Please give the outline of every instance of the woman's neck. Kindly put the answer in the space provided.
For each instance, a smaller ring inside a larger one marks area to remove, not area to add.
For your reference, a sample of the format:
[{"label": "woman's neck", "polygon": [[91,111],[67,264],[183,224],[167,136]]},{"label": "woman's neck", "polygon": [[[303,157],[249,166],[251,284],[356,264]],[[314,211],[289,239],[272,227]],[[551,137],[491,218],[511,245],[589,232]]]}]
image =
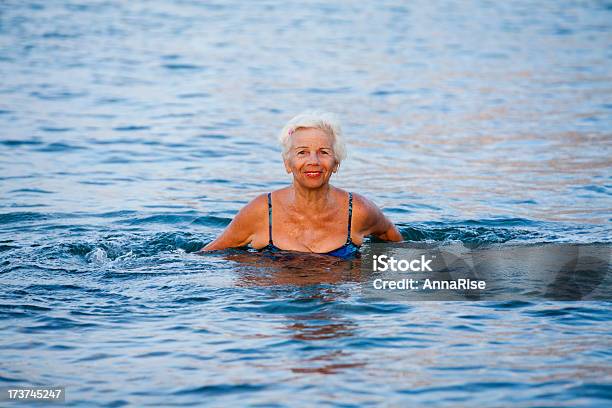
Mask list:
[{"label": "woman's neck", "polygon": [[303,212],[307,212],[320,213],[329,207],[333,199],[332,188],[329,184],[326,184],[317,189],[311,189],[305,188],[294,182],[292,187],[292,194],[291,198],[294,208],[299,209]]}]

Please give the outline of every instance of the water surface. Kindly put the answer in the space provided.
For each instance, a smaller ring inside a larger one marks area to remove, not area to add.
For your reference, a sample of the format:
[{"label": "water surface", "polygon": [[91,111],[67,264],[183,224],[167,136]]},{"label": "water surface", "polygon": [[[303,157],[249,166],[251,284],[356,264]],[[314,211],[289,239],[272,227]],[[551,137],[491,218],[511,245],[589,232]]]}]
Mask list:
[{"label": "water surface", "polygon": [[612,396],[610,302],[372,302],[361,297],[358,265],[316,257],[275,260],[242,251],[200,256],[193,253],[215,237],[245,203],[259,194],[288,184],[275,136],[290,116],[314,108],[335,111],[342,119],[350,154],[332,183],[373,199],[397,225],[406,240],[508,245],[548,242],[579,243],[611,242],[612,8],[608,1],[508,2],[327,2],[67,1],[0,3],[0,314],[2,320],[0,385],[66,385],[68,406],[241,404],[286,405],[402,405],[569,406],[608,405]]}]

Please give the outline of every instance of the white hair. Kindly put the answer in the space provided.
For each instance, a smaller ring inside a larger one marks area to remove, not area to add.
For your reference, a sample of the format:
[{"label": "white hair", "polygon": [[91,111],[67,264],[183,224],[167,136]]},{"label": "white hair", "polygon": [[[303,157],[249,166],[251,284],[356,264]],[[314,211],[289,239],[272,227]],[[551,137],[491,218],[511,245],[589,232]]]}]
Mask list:
[{"label": "white hair", "polygon": [[346,157],[346,149],[342,134],[342,130],[338,119],[335,114],[326,112],[312,111],[308,111],[299,114],[287,122],[280,133],[279,138],[283,151],[283,158],[286,159],[291,148],[291,135],[297,130],[303,128],[314,128],[322,130],[333,139],[333,143],[332,147],[336,161],[339,165]]}]

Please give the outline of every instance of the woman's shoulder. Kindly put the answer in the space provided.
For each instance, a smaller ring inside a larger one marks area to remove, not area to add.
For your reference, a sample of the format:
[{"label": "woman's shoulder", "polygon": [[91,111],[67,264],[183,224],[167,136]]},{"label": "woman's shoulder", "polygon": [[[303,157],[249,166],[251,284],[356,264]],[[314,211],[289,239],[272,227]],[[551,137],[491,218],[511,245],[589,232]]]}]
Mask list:
[{"label": "woman's shoulder", "polygon": [[362,195],[357,193],[352,193],[353,202],[353,206],[354,210],[364,215],[373,214],[380,210],[378,208],[373,202]]},{"label": "woman's shoulder", "polygon": [[224,231],[217,239],[205,246],[202,250],[215,250],[236,247],[240,247],[249,244],[252,240],[254,235],[263,228],[264,219],[263,215],[265,210],[267,213],[267,194],[260,194],[244,206],[243,206]]},{"label": "woman's shoulder", "polygon": [[368,229],[380,222],[381,218],[385,218],[378,206],[369,199],[358,193],[352,193],[353,201],[353,223],[360,229]]},{"label": "woman's shoulder", "polygon": [[239,218],[239,221],[246,222],[253,224],[257,223],[263,217],[261,217],[264,212],[267,212],[268,202],[267,197],[268,193],[263,193],[258,195],[250,201],[243,207],[241,209],[235,218]]}]

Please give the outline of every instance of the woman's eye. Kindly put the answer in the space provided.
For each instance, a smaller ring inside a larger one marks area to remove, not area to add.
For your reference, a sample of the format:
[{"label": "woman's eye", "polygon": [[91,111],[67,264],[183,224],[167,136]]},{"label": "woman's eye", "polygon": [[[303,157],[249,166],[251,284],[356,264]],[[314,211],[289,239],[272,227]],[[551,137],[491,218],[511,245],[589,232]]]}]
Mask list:
[{"label": "woman's eye", "polygon": [[330,153],[327,151],[323,151],[320,153],[327,155]]},{"label": "woman's eye", "polygon": [[306,153],[305,151],[299,151],[298,150],[297,155],[302,155]]}]

